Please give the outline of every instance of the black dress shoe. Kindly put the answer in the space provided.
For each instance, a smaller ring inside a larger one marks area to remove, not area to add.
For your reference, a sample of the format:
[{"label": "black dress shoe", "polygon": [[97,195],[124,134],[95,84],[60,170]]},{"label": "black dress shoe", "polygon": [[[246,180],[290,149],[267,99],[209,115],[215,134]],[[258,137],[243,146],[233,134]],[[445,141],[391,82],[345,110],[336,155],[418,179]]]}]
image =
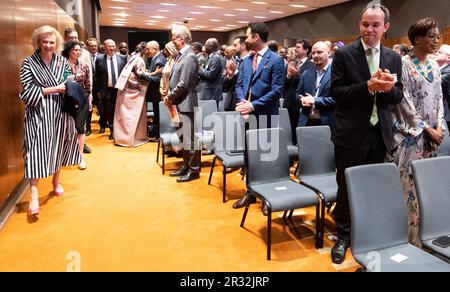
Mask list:
[{"label": "black dress shoe", "polygon": [[256,202],[256,198],[254,196],[248,195],[247,194],[233,204],[233,208],[236,209],[238,209],[246,206],[248,200],[249,204],[251,204]]},{"label": "black dress shoe", "polygon": [[109,140],[114,140],[114,136],[112,132],[111,132],[109,136]]},{"label": "black dress shoe", "polygon": [[92,152],[91,148],[89,147],[85,144],[83,148],[83,153],[87,153],[88,154]]},{"label": "black dress shoe", "polygon": [[331,251],[331,258],[333,263],[337,264],[341,264],[345,259],[346,252],[349,245],[342,239],[338,239],[338,240],[334,245]]},{"label": "black dress shoe", "polygon": [[189,169],[187,168],[182,167],[182,168],[176,171],[170,173],[169,176],[172,177],[176,177],[181,176],[179,177],[186,175],[188,173]]},{"label": "black dress shoe", "polygon": [[91,131],[89,128],[87,131],[86,129],[85,136],[87,136],[91,135]]},{"label": "black dress shoe", "polygon": [[197,172],[189,171],[183,176],[178,178],[177,181],[178,182],[186,182],[191,181],[197,179],[199,179],[199,173]]},{"label": "black dress shoe", "polygon": [[105,133],[105,128],[100,128],[99,134],[101,134]]}]

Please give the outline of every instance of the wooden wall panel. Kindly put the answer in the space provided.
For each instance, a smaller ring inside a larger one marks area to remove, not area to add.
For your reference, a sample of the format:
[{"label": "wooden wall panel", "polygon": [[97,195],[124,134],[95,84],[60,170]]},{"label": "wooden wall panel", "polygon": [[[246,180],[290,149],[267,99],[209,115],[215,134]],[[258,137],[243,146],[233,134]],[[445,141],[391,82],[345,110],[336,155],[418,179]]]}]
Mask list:
[{"label": "wooden wall panel", "polygon": [[23,177],[23,161],[22,152],[23,130],[23,105],[18,96],[21,91],[21,84],[19,78],[19,69],[24,58],[33,53],[31,38],[33,31],[39,26],[47,24],[57,28],[62,34],[65,27],[74,27],[76,23],[63,10],[52,1],[48,0],[23,0],[19,2],[12,0],[2,0],[2,14],[0,18],[0,59],[2,66],[0,84],[0,206]]}]

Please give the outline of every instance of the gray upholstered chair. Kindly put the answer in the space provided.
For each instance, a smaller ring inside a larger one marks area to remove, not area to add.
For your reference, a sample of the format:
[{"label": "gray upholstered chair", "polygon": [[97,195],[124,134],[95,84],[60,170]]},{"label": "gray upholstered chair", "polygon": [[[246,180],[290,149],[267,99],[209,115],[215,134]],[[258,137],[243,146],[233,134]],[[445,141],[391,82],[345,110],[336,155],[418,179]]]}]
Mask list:
[{"label": "gray upholstered chair", "polygon": [[450,156],[450,140],[449,131],[446,126],[446,128],[444,130],[444,139],[441,145],[439,146],[438,151],[438,156]]},{"label": "gray upholstered chair", "polygon": [[334,153],[334,146],[331,140],[331,132],[329,126],[310,126],[306,127],[297,127],[296,132],[298,141],[299,173],[298,178],[300,183],[314,190],[319,197],[321,202],[320,242],[319,247],[323,248],[323,239],[325,230],[325,208],[331,206],[336,200],[338,186],[336,180],[336,173]]},{"label": "gray upholstered chair", "polygon": [[156,161],[158,164],[159,160],[159,151],[162,147],[162,174],[165,175],[165,148],[168,146],[181,146],[180,140],[177,134],[176,135],[176,130],[170,118],[168,110],[163,101],[159,103],[160,117],[159,126],[160,132],[160,136],[158,142]]},{"label": "gray upholstered chair", "polygon": [[199,143],[205,148],[212,151],[213,146],[214,136],[206,134],[213,131],[213,127],[205,124],[204,122],[207,117],[218,111],[217,104],[216,100],[198,100],[198,109],[195,113],[196,121],[197,125],[195,130],[196,132],[195,134],[198,138]]},{"label": "gray upholstered chair", "polygon": [[[313,191],[291,180],[289,169],[289,161],[286,140],[283,129],[279,128],[268,128],[270,129],[248,130],[246,144],[247,142],[249,171],[248,176],[250,187],[253,195],[260,199],[267,207],[268,214],[267,227],[267,259],[271,260],[271,229],[272,213],[274,212],[290,210],[312,206],[316,206],[316,247],[318,243],[319,209],[319,204],[318,199]],[[241,222],[243,228],[249,207],[247,202]]]},{"label": "gray upholstered chair", "polygon": [[351,216],[352,220],[351,233],[352,254],[355,260],[369,271],[393,272],[408,271],[450,271],[450,265],[427,252],[408,243],[408,222],[406,202],[404,201],[402,188],[397,167],[392,163],[375,164],[352,167],[345,170]]},{"label": "gray upholstered chair", "polygon": [[444,248],[432,243],[436,238],[443,236],[450,236],[450,182],[449,178],[450,170],[450,157],[442,157],[418,160],[412,162],[412,169],[419,207],[420,218],[419,225],[420,237],[425,247],[435,253],[445,257],[448,260],[450,260],[450,247]]},{"label": "gray upholstered chair", "polygon": [[244,125],[241,121],[240,113],[236,112],[216,112],[211,115],[210,121],[214,122],[213,130],[214,132],[214,152],[215,156],[213,160],[208,181],[209,186],[210,185],[215,165],[217,160],[221,162],[223,169],[222,173],[223,177],[222,193],[223,195],[223,202],[226,203],[226,186],[227,168],[235,168],[244,167],[244,158],[243,154],[244,148]]},{"label": "gray upholstered chair", "polygon": [[297,146],[293,145],[292,138],[292,132],[290,120],[288,110],[285,108],[280,108],[279,111],[279,127],[285,130],[286,131],[284,131],[287,143],[287,147],[290,161],[293,162],[298,161],[298,153]]}]

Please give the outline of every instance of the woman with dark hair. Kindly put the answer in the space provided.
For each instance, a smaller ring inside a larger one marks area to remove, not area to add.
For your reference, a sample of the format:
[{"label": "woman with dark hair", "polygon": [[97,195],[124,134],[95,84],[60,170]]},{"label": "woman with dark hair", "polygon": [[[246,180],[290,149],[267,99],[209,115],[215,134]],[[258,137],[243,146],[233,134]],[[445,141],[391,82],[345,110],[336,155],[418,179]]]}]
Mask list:
[{"label": "woman with dark hair", "polygon": [[147,51],[146,46],[138,46],[137,49],[123,69],[117,81],[116,86],[119,90],[117,95],[117,99],[115,107],[114,122],[114,139],[116,145],[127,147],[136,147],[146,143],[148,141],[147,136],[147,105],[145,97],[148,85],[148,82],[139,77],[145,72],[146,66],[143,57]]},{"label": "woman with dark hair", "polygon": [[392,154],[392,158],[399,168],[405,199],[408,205],[409,233],[409,241],[413,244],[420,247],[422,245],[419,235],[419,213],[415,188],[410,171],[410,165],[412,161],[436,156],[438,147],[443,139],[443,129],[445,125],[443,110],[443,98],[441,88],[441,78],[438,65],[430,56],[437,51],[440,38],[437,22],[432,19],[426,18],[418,21],[409,28],[408,36],[411,43],[414,47],[410,53],[402,58],[402,78],[404,98],[399,104],[393,107],[394,140]]},{"label": "woman with dark hair", "polygon": [[20,71],[20,77],[23,88],[20,98],[25,104],[24,133],[23,151],[25,168],[24,177],[30,180],[30,190],[31,196],[28,212],[29,216],[38,214],[40,210],[39,205],[38,183],[40,179],[53,175],[53,191],[55,196],[62,196],[64,192],[60,179],[60,167],[75,165],[79,163],[81,159],[76,137],[75,125],[72,117],[62,111],[63,101],[63,95],[66,90],[64,82],[65,72],[70,71],[70,67],[66,59],[57,54],[63,38],[55,28],[48,26],[43,26],[36,29],[33,33],[32,39],[35,50],[34,54],[24,59]]},{"label": "woman with dark hair", "polygon": [[[78,109],[76,115],[75,124],[78,135],[78,140],[80,151],[82,154],[85,146],[85,134],[86,122],[89,111],[92,111],[92,95],[90,89],[91,88],[90,81],[90,76],[89,65],[79,62],[82,50],[81,45],[79,41],[69,41],[64,44],[64,48],[61,54],[67,59],[75,78],[72,80],[80,84],[85,95],[79,100],[83,101],[78,105]],[[86,163],[83,158],[78,167],[82,170],[86,169]]]}]

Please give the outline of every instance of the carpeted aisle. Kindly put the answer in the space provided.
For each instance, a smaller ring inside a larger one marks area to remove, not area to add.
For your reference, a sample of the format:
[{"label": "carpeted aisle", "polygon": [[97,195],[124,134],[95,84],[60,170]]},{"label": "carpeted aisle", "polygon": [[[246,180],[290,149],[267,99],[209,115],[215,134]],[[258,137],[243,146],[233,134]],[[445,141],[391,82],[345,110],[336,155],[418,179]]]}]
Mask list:
[{"label": "carpeted aisle", "polygon": [[357,267],[348,252],[345,264],[338,267],[332,265],[329,254],[332,243],[325,238],[325,249],[319,251],[314,248],[312,217],[315,209],[306,209],[307,215],[299,214],[288,226],[278,217],[281,213],[274,214],[272,242],[272,261],[266,261],[266,219],[260,211],[260,204],[253,205],[247,217],[245,229],[239,227],[243,209],[235,210],[230,206],[243,193],[245,185],[237,171],[228,176],[228,192],[231,199],[223,205],[221,191],[222,177],[220,167],[216,167],[211,187],[207,183],[208,175],[213,156],[202,156],[203,167],[200,179],[189,183],[179,184],[167,174],[176,167],[177,158],[168,158],[168,172],[163,176],[159,165],[155,162],[157,143],[151,143],[132,149],[114,146],[107,138],[109,133],[100,135],[95,127],[87,142],[94,152],[86,155],[87,169],[82,171],[75,167],[62,170],[62,180],[66,195],[62,197],[53,197],[50,178],[42,180],[39,186],[40,192],[41,211],[37,221],[29,220],[27,214],[28,194],[8,223],[0,233],[0,271],[66,271],[70,270],[93,271],[333,271],[340,270],[353,271]]}]

